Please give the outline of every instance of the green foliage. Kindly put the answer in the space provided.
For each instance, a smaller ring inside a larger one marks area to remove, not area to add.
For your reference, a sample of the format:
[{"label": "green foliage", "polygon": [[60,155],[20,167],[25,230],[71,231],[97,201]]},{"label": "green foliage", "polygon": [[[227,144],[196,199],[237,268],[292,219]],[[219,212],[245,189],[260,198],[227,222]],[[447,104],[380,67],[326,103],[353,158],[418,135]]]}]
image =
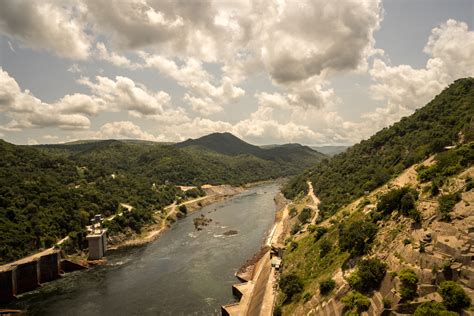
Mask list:
[{"label": "green foliage", "polygon": [[303,301],[306,302],[310,300],[312,296],[311,293],[307,292],[305,292],[303,296]]},{"label": "green foliage", "polygon": [[342,251],[346,251],[350,252],[352,256],[362,255],[366,253],[370,248],[377,232],[377,226],[371,222],[366,220],[357,220],[351,221],[340,226],[339,231],[339,246]]},{"label": "green foliage", "polygon": [[326,227],[318,226],[315,228],[314,237],[315,241],[317,241],[329,230]]},{"label": "green foliage", "polygon": [[320,246],[320,250],[319,254],[321,258],[325,256],[331,251],[332,247],[332,243],[326,239],[324,239],[323,241],[322,239]]},{"label": "green foliage", "polygon": [[408,186],[403,187],[398,189],[393,189],[389,191],[380,197],[377,204],[377,210],[385,214],[389,214],[395,211],[399,211],[402,215],[407,216],[413,217],[416,212],[416,206],[415,206],[418,195],[418,191]]},{"label": "green foliage", "polygon": [[461,201],[461,194],[458,192],[455,193],[442,195],[438,199],[439,206],[439,210],[442,214],[446,214],[452,211],[454,207],[457,203]]},{"label": "green foliage", "polygon": [[307,208],[305,207],[298,216],[298,220],[302,223],[307,223],[311,217],[312,213],[312,209],[311,208]]},{"label": "green foliage", "polygon": [[[474,108],[472,105],[474,101],[474,78],[458,79],[432,101],[409,117],[404,118],[399,122],[380,131],[370,138],[355,145],[330,159],[325,159],[315,165],[297,178],[291,180],[284,192],[292,192],[287,197],[296,196],[308,178],[312,181],[315,193],[321,201],[319,208],[325,219],[342,207],[357,198],[363,196],[365,191],[370,191],[385,183],[406,168],[425,159],[433,154],[443,151],[445,146],[454,144],[458,141],[460,132],[469,134],[473,127]],[[466,160],[459,165],[473,162]],[[466,142],[470,139],[465,137]]]},{"label": "green foliage", "polygon": [[417,168],[418,176],[421,182],[434,181],[440,181],[445,178],[456,174],[474,163],[474,143],[468,143],[470,144],[465,144],[454,149],[438,153],[435,158],[435,163],[429,167],[421,166]]},{"label": "green foliage", "polygon": [[466,293],[460,285],[453,281],[443,281],[440,285],[438,290],[443,299],[443,303],[447,308],[449,310],[455,311],[459,311],[465,308],[468,308],[471,304],[471,299]]},{"label": "green foliage", "polygon": [[179,211],[184,214],[187,214],[188,211],[186,205],[182,204],[178,207],[178,209]]},{"label": "green foliage", "polygon": [[290,208],[289,212],[289,216],[293,218],[295,215],[296,217],[297,211],[298,210],[294,207]]},{"label": "green foliage", "polygon": [[348,308],[353,312],[360,312],[368,310],[370,306],[370,299],[362,294],[356,291],[353,291],[343,297],[342,296],[341,302]]},{"label": "green foliage", "polygon": [[425,302],[418,306],[414,313],[414,316],[433,316],[437,315],[442,316],[455,316],[459,315],[459,314],[455,312],[447,311],[446,307],[442,304],[435,301],[428,301],[430,302]]},{"label": "green foliage", "polygon": [[348,278],[348,282],[351,287],[358,291],[363,293],[367,293],[378,288],[386,273],[387,265],[383,262],[376,258],[372,259],[362,260],[357,264],[357,270]]},{"label": "green foliage", "polygon": [[411,300],[416,297],[417,293],[417,290],[418,278],[416,274],[413,270],[409,269],[402,269],[399,273],[398,275],[401,283],[400,291],[400,295],[402,300]]},{"label": "green foliage", "polygon": [[[199,186],[206,183],[239,185],[245,183],[274,178],[297,173],[320,159],[321,155],[304,147],[293,150],[286,148],[275,150],[273,157],[258,157],[252,154],[226,155],[204,148],[182,148],[154,143],[147,144],[113,140],[38,146],[16,146],[0,140],[0,264],[23,257],[66,236],[71,232],[81,232],[95,214],[102,214],[106,217],[120,212],[120,202],[134,206],[132,213],[118,217],[107,224],[112,234],[130,230],[139,232],[147,221],[151,224],[153,212],[171,204],[179,197],[194,198],[205,194]],[[174,185],[194,185],[199,187],[183,192]]]},{"label": "green foliage", "polygon": [[474,187],[474,179],[471,177],[469,177],[465,179],[465,191],[467,192],[473,189]]},{"label": "green foliage", "polygon": [[284,301],[290,301],[293,297],[295,295],[301,293],[303,289],[303,285],[301,281],[296,274],[287,274],[287,275],[283,275],[280,279],[279,284],[279,286],[282,292],[286,295],[286,300]]},{"label": "green foliage", "polygon": [[295,223],[292,227],[290,233],[292,235],[294,235],[298,233],[301,229],[301,224],[299,223]]},{"label": "green foliage", "polygon": [[336,282],[333,279],[329,278],[330,279],[325,279],[320,282],[319,286],[320,294],[322,295],[326,295],[330,293],[335,287],[336,286]]}]

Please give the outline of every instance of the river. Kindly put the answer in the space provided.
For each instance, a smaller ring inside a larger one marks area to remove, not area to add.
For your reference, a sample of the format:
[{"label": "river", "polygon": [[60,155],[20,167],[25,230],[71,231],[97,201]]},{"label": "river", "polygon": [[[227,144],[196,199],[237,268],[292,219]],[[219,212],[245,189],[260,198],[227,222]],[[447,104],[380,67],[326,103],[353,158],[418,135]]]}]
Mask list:
[{"label": "river", "polygon": [[[37,291],[24,295],[15,303],[15,307],[26,309],[29,315],[220,315],[220,306],[234,301],[230,287],[239,281],[233,275],[244,262],[259,250],[274,222],[275,208],[274,197],[278,191],[278,184],[272,183],[254,187],[245,192],[227,200],[207,206],[179,221],[156,241],[142,247],[120,251],[108,256],[106,265],[68,274],[59,280],[45,284]],[[192,219],[202,214],[212,219],[212,223],[201,231],[195,231]],[[237,230],[238,234],[231,236],[222,235],[229,230]]]}]

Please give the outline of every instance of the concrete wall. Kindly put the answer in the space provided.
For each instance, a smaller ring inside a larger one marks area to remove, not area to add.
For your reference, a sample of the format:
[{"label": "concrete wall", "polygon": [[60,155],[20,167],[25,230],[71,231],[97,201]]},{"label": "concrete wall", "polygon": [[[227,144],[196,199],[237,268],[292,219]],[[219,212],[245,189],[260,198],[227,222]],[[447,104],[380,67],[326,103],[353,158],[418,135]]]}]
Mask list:
[{"label": "concrete wall", "polygon": [[42,283],[49,282],[58,278],[59,278],[60,268],[60,257],[59,253],[53,253],[48,255],[42,256],[39,260],[39,267],[40,273],[39,282]]},{"label": "concrete wall", "polygon": [[0,272],[0,303],[5,303],[10,301],[14,299],[15,298],[16,290],[16,268],[12,268],[12,269],[5,271]]},{"label": "concrete wall", "polygon": [[20,261],[11,263],[6,266],[3,266],[0,272],[0,302],[5,303],[14,299],[16,295],[33,290],[40,286],[40,283],[48,282],[53,280],[59,278],[60,268],[60,255],[59,250],[53,250],[46,254],[20,260]]},{"label": "concrete wall", "polygon": [[40,285],[39,280],[39,274],[40,276],[39,268],[38,259],[36,260],[21,264],[16,266],[16,270],[17,294],[19,294],[34,290]]},{"label": "concrete wall", "polygon": [[105,254],[107,248],[106,235],[106,231],[104,230],[99,233],[93,234],[87,236],[89,252],[89,259],[92,260],[97,260],[102,258]]}]

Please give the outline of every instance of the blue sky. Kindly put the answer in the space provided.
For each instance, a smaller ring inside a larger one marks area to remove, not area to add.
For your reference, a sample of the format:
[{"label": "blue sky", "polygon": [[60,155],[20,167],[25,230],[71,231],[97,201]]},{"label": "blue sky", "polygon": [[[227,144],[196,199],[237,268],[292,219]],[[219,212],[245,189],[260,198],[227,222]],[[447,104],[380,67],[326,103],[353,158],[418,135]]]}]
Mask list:
[{"label": "blue sky", "polygon": [[455,79],[474,75],[474,0],[298,1],[209,1],[193,2],[140,0],[132,1],[21,1],[6,0],[0,15],[0,138],[19,144],[52,143],[72,141],[77,139],[134,138],[161,141],[178,141],[211,133],[229,131],[254,144],[298,142],[311,145],[352,144],[366,138],[424,105]]}]

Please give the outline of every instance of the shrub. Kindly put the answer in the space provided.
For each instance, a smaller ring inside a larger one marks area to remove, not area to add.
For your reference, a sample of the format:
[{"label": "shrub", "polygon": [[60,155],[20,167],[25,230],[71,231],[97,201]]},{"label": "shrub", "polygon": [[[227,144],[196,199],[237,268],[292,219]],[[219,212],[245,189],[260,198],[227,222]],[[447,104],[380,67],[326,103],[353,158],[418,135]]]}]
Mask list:
[{"label": "shrub", "polygon": [[294,207],[292,207],[289,211],[289,216],[292,217],[296,216],[297,212],[297,209]]},{"label": "shrub", "polygon": [[472,190],[474,187],[474,179],[470,177],[465,180],[465,190],[466,192]]},{"label": "shrub", "polygon": [[328,229],[324,227],[318,226],[317,228],[316,226],[315,233],[315,241],[318,241],[328,230]]},{"label": "shrub", "polygon": [[310,233],[314,233],[316,229],[317,226],[311,224],[309,225],[308,225],[307,229]]},{"label": "shrub", "polygon": [[378,288],[386,273],[387,265],[383,262],[376,258],[372,259],[362,260],[358,263],[357,270],[348,278],[348,282],[351,287],[360,292],[366,293]]},{"label": "shrub", "polygon": [[383,303],[383,307],[387,309],[391,308],[392,304],[392,301],[391,300],[387,298],[383,298],[382,303]]},{"label": "shrub", "polygon": [[178,207],[180,208],[178,208],[181,213],[186,214],[187,214],[187,210],[188,212],[186,205],[183,204]]},{"label": "shrub", "polygon": [[279,286],[282,291],[286,296],[286,300],[284,301],[290,301],[293,297],[295,295],[299,293],[303,290],[303,285],[299,277],[294,274],[290,274],[282,276],[279,282]]},{"label": "shrub", "polygon": [[307,223],[311,217],[312,211],[312,209],[310,208],[304,208],[298,216],[298,220],[302,223]]},{"label": "shrub", "polygon": [[325,239],[321,241],[320,247],[319,254],[321,258],[325,257],[327,253],[329,253],[331,251],[332,247],[332,243]]},{"label": "shrub", "polygon": [[351,292],[343,297],[341,301],[346,307],[353,311],[361,312],[367,310],[370,306],[370,299],[367,297],[356,291],[352,292]]},{"label": "shrub", "polygon": [[311,293],[307,292],[305,292],[303,296],[303,301],[306,302],[310,300],[312,296]]},{"label": "shrub", "polygon": [[443,299],[443,303],[447,308],[449,310],[455,311],[459,311],[470,306],[471,302],[471,299],[460,285],[453,281],[443,281],[440,285],[438,290]]},{"label": "shrub", "polygon": [[411,240],[407,238],[403,240],[403,243],[405,246],[411,244]]},{"label": "shrub", "polygon": [[387,192],[378,199],[377,210],[382,212],[385,214],[389,214],[394,211],[401,211],[402,215],[407,215],[409,211],[415,207],[416,198],[418,194],[417,190],[414,189],[407,186],[397,189],[393,189]]},{"label": "shrub", "polygon": [[298,223],[295,223],[292,228],[290,232],[291,235],[294,235],[300,231],[301,227],[302,226]]},{"label": "shrub", "polygon": [[445,306],[442,304],[435,301],[432,301],[423,303],[419,306],[418,306],[414,313],[414,316],[432,316],[436,315],[441,316],[454,316],[458,315],[457,313],[453,312],[447,311]]},{"label": "shrub", "polygon": [[354,256],[365,254],[369,250],[372,243],[377,232],[377,227],[374,223],[367,221],[362,220],[358,220],[344,225],[339,229],[339,246],[342,251],[349,251],[353,257]]},{"label": "shrub", "polygon": [[456,192],[457,193],[443,195],[438,198],[439,207],[439,211],[443,214],[451,212],[456,204],[460,201],[461,201],[461,197],[460,193]]},{"label": "shrub", "polygon": [[398,275],[401,283],[400,294],[402,300],[411,300],[416,296],[417,292],[417,288],[418,278],[416,274],[413,270],[409,269],[402,269],[399,273]]},{"label": "shrub", "polygon": [[326,295],[330,293],[335,287],[336,286],[336,282],[332,279],[326,279],[322,281],[321,281],[319,285],[320,294],[322,295]]}]

